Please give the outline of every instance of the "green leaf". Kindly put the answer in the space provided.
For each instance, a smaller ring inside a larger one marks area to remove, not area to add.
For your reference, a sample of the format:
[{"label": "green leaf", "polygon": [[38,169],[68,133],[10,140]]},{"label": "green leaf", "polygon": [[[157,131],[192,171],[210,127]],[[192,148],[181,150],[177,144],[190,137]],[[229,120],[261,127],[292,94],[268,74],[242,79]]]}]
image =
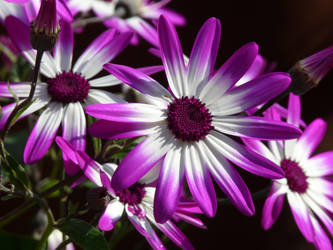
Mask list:
[{"label": "green leaf", "polygon": [[10,234],[4,231],[0,231],[0,235],[1,249],[20,250],[22,249],[27,250],[33,250],[37,249],[38,242],[39,241],[27,236],[21,236]]},{"label": "green leaf", "polygon": [[[19,180],[20,183],[18,184],[22,185],[25,190],[26,190],[30,189],[31,185],[30,181],[26,173],[24,168],[7,152],[6,151],[6,155],[7,161],[9,165],[7,166],[8,165],[3,162],[3,165],[7,171],[11,173],[12,174],[8,176],[12,179],[11,177],[13,177],[18,180]],[[15,181],[16,180],[12,181],[15,182]]]},{"label": "green leaf", "polygon": [[76,219],[68,219],[56,226],[60,231],[69,236],[72,241],[85,250],[109,250],[108,244],[103,235],[99,230],[88,223],[84,221]]},{"label": "green leaf", "polygon": [[6,201],[11,199],[21,197],[14,194],[8,194],[2,197],[1,198],[0,200],[2,201]]},{"label": "green leaf", "polygon": [[22,114],[22,113],[28,109],[35,100],[35,98],[30,102],[28,103],[17,112],[13,118],[11,122],[11,126],[14,125],[17,120]]},{"label": "green leaf", "polygon": [[6,150],[10,153],[13,158],[15,158],[18,163],[22,164],[23,162],[23,154],[26,143],[29,136],[29,134],[27,130],[22,130],[20,131],[14,132],[10,132],[10,134],[6,137],[5,142],[5,146]]},{"label": "green leaf", "polygon": [[[51,188],[57,184],[59,183],[59,181],[51,178],[46,178],[39,182],[40,187],[39,191],[42,193]],[[57,190],[47,196],[47,198],[54,198],[59,196],[61,191]]]}]

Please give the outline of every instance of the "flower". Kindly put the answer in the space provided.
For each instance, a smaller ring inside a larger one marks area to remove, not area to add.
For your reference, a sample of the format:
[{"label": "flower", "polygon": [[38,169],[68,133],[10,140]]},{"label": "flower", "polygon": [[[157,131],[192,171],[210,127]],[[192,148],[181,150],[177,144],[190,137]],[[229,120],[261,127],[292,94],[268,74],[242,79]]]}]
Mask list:
[{"label": "flower", "polygon": [[255,43],[249,43],[240,48],[213,76],[212,74],[220,38],[220,22],[214,17],[205,22],[198,34],[187,67],[185,67],[183,53],[175,28],[165,17],[161,15],[158,26],[158,30],[162,59],[171,92],[166,89],[153,79],[138,71],[126,66],[107,64],[104,68],[127,84],[149,97],[151,104],[133,103],[86,106],[86,113],[100,119],[88,129],[93,136],[110,139],[140,136],[149,136],[134,148],[121,162],[112,179],[112,185],[116,190],[126,188],[134,184],[158,162],[162,164],[156,191],[154,209],[157,222],[163,223],[172,215],[178,202],[185,178],[195,200],[206,215],[214,216],[216,209],[216,196],[211,178],[211,174],[219,186],[226,194],[234,205],[244,214],[251,215],[255,212],[251,195],[245,183],[228,160],[252,173],[269,178],[281,178],[284,172],[275,164],[261,156],[250,151],[227,135],[268,139],[281,139],[294,138],[300,136],[300,131],[292,125],[259,117],[246,117],[237,114],[268,100],[281,92],[290,84],[290,77],[284,73],[272,73],[263,75],[238,87],[232,87],[247,71],[257,56],[258,48]]},{"label": "flower", "polygon": [[[115,28],[121,32],[133,31],[134,32],[153,45],[158,47],[158,38],[155,26],[153,26],[146,20],[149,20],[153,22],[158,20],[159,16],[162,14],[166,16],[176,25],[184,25],[186,21],[184,17],[177,13],[165,7],[171,0],[154,1],[146,0],[116,0],[110,1],[80,0],[69,0],[68,5],[71,9],[73,13],[77,13],[79,11],[88,12],[91,8],[98,17],[106,17],[119,14],[122,16],[114,16],[103,23],[109,27]],[[135,34],[132,39],[132,44],[138,44],[138,39]]]},{"label": "flower", "polygon": [[[57,249],[57,248],[63,241],[63,234],[58,229],[54,229],[48,238],[48,250],[53,250]],[[66,245],[65,250],[75,250],[73,243],[70,243]],[[68,239],[67,235],[66,238],[67,239]]]},{"label": "flower", "polygon": [[[156,171],[151,171],[136,183],[125,189],[115,190],[111,187],[111,181],[113,174],[117,167],[115,163],[106,163],[102,165],[92,159],[84,152],[75,150],[73,146],[61,137],[57,137],[56,141],[58,145],[70,158],[74,162],[79,165],[86,176],[99,187],[103,187],[107,194],[112,197],[99,220],[98,225],[99,229],[106,231],[112,230],[122,216],[125,211],[129,220],[137,230],[141,234],[145,237],[153,249],[165,249],[162,243],[154,231],[150,223],[154,225],[180,247],[184,249],[194,249],[186,237],[170,219],[162,224],[156,222],[153,215],[153,204],[155,192],[155,188],[150,184],[157,179]],[[181,203],[179,203],[173,216],[177,222],[180,219],[199,227],[206,228],[201,220],[196,217],[192,214],[201,212],[197,205],[192,201],[182,197]],[[154,167],[158,170],[158,166]]]},{"label": "flower", "polygon": [[293,82],[290,87],[291,88],[291,92],[297,95],[301,95],[303,94],[312,88],[318,86],[319,83],[333,67],[333,46],[331,46],[314,54],[297,62],[292,68],[290,72]]},{"label": "flower", "polygon": [[[116,30],[109,30],[103,33],[91,43],[89,47],[83,52],[72,68],[73,46],[73,35],[71,24],[64,21],[60,23],[62,28],[59,36],[59,40],[54,49],[54,58],[49,52],[45,52],[42,59],[41,69],[41,73],[47,78],[45,82],[38,82],[35,94],[34,96],[35,100],[23,114],[20,119],[36,111],[45,107],[45,109],[41,114],[27,142],[24,153],[24,163],[33,164],[42,158],[48,150],[51,145],[61,123],[63,126],[63,137],[70,141],[77,149],[84,150],[85,146],[86,126],[86,120],[83,108],[84,105],[94,103],[105,103],[120,102],[124,100],[106,91],[95,89],[101,87],[112,86],[121,83],[118,79],[111,75],[94,79],[91,79],[102,70],[102,66],[117,56],[127,45],[131,38],[132,33],[124,33],[116,36]],[[29,40],[29,27],[17,18],[10,16],[5,21],[6,27],[10,36],[25,58],[34,66],[36,51],[32,49]],[[22,98],[26,98],[30,91],[30,83],[26,82],[18,82],[16,83],[10,83],[11,88],[18,97]],[[3,107],[3,117],[0,123],[0,128],[4,125],[15,104],[13,103]],[[0,82],[0,97],[12,97],[7,82]],[[66,171],[70,174],[75,173],[78,169],[67,166]]]},{"label": "flower", "polygon": [[[278,164],[285,172],[285,178],[273,180],[273,185],[264,205],[262,217],[262,227],[266,230],[270,228],[276,221],[281,211],[285,196],[286,196],[294,218],[299,229],[307,241],[311,242],[319,249],[332,249],[330,241],[319,222],[318,219],[323,223],[331,234],[333,234],[333,222],[330,215],[333,211],[333,203],[332,201],[333,191],[332,179],[327,176],[333,174],[333,151],[331,151],[312,156],[312,154],[324,136],[326,124],[322,119],[316,119],[311,124],[306,127],[302,136],[295,140],[291,140],[283,142],[279,141],[269,141],[267,146],[258,140],[244,139],[245,143],[252,149]],[[290,93],[289,100],[287,121],[296,126],[300,126],[300,98]],[[281,119],[278,109],[277,111],[274,107],[267,111],[265,115],[275,120]]]}]

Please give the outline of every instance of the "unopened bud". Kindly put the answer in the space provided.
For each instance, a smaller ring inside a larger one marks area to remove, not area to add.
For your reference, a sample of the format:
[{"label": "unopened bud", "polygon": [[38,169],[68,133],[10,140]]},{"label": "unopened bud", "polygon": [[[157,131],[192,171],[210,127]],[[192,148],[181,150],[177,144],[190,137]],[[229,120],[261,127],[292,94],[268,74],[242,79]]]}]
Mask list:
[{"label": "unopened bud", "polygon": [[118,16],[125,19],[136,15],[140,15],[140,11],[142,6],[143,5],[142,0],[119,0],[115,7],[115,10]]},{"label": "unopened bud", "polygon": [[325,49],[313,55],[299,61],[289,70],[289,72],[293,81],[290,87],[289,87],[291,92],[296,95],[302,95],[314,87],[318,86],[320,82],[333,67],[333,46]]},{"label": "unopened bud", "polygon": [[100,210],[104,210],[110,201],[111,199],[105,188],[101,187],[96,187],[98,188],[93,188],[88,191],[86,196],[89,208],[100,211]]},{"label": "unopened bud", "polygon": [[60,27],[59,23],[57,19],[56,4],[56,0],[42,0],[40,8],[37,16],[35,20],[31,23],[31,27],[30,40],[32,47],[37,50],[41,50],[46,51],[51,50],[54,46],[58,38],[58,35],[60,31]]}]

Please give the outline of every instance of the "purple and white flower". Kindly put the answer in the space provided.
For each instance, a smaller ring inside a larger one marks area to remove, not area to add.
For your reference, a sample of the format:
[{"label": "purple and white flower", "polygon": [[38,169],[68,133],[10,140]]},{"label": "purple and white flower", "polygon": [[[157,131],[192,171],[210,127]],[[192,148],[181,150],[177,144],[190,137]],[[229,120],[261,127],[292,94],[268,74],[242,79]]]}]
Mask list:
[{"label": "purple and white flower", "polygon": [[[45,82],[38,82],[33,102],[20,118],[22,118],[40,109],[45,108],[36,123],[26,145],[24,153],[24,163],[33,164],[42,158],[48,150],[51,145],[61,123],[63,126],[63,137],[70,141],[77,149],[84,150],[86,142],[86,120],[83,108],[84,105],[95,103],[107,103],[122,102],[123,100],[115,95],[106,91],[95,89],[98,88],[116,85],[122,83],[118,79],[111,75],[94,79],[91,79],[102,70],[103,65],[114,58],[126,47],[130,40],[132,35],[131,33],[124,33],[116,36],[116,30],[108,30],[95,39],[77,60],[72,68],[73,46],[73,34],[71,24],[63,21],[61,24],[61,31],[59,35],[59,40],[54,49],[54,57],[48,52],[44,53],[41,65],[41,72],[46,78]],[[11,16],[5,19],[6,27],[10,36],[25,58],[34,66],[35,61],[36,51],[31,48],[29,36],[30,28],[17,18]],[[30,82],[17,82],[15,83],[10,83],[10,87],[19,98],[24,98],[28,97],[30,90]],[[15,102],[3,107],[3,117],[0,123],[0,127],[3,127],[9,115],[15,106]],[[12,95],[8,88],[8,82],[0,82],[0,96],[11,98]],[[70,174],[74,173],[79,169],[67,166],[66,171]]]},{"label": "purple and white flower", "polygon": [[161,47],[161,53],[170,89],[169,91],[153,79],[139,71],[126,66],[107,64],[104,68],[129,85],[149,97],[151,104],[134,103],[99,105],[91,105],[86,108],[87,113],[100,119],[89,128],[90,133],[95,136],[108,139],[115,139],[139,136],[149,136],[126,156],[117,169],[112,180],[112,187],[117,190],[126,188],[134,184],[159,161],[161,166],[155,198],[155,217],[158,222],[165,222],[175,211],[185,178],[192,195],[204,213],[209,216],[214,216],[217,204],[211,175],[234,205],[244,214],[251,215],[255,212],[251,195],[245,183],[229,161],[250,172],[268,178],[280,178],[284,176],[282,169],[274,163],[251,151],[227,135],[274,140],[297,138],[300,134],[300,130],[290,124],[258,117],[247,117],[239,114],[243,111],[265,102],[283,91],[290,83],[290,77],[284,73],[272,73],[263,75],[238,87],[233,86],[247,71],[259,53],[256,43],[248,43],[241,48],[218,70],[212,74],[220,40],[220,22],[214,18],[209,19],[202,27],[194,44],[188,65],[185,66],[183,52],[175,28],[165,17],[161,16],[158,26],[159,39]]},{"label": "purple and white flower", "polygon": [[[99,187],[105,188],[107,193],[112,199],[107,205],[104,212],[100,218],[98,224],[99,229],[106,231],[112,230],[125,212],[130,221],[140,234],[144,236],[153,249],[165,249],[162,243],[154,231],[151,224],[155,226],[167,236],[176,244],[183,249],[193,249],[193,247],[186,237],[171,220],[167,220],[165,223],[161,224],[155,221],[154,216],[153,207],[155,192],[155,188],[150,184],[156,180],[158,171],[151,171],[137,182],[127,188],[119,190],[114,190],[111,186],[111,179],[117,167],[115,163],[106,163],[102,165],[92,159],[84,152],[78,151],[69,143],[61,137],[57,137],[56,142],[62,150],[74,163],[78,164],[86,176]],[[184,198],[178,205],[173,216],[176,220],[183,220],[196,226],[202,228],[206,228],[200,219],[196,218],[193,214],[202,213],[195,202],[188,200]]]},{"label": "purple and white flower", "polygon": [[[327,250],[332,249],[330,241],[319,221],[320,220],[326,227],[329,233],[333,236],[333,223],[331,214],[333,211],[333,179],[328,176],[333,174],[333,151],[326,152],[313,156],[312,154],[324,136],[326,128],[326,123],[321,119],[316,119],[306,127],[302,136],[295,140],[291,140],[283,142],[279,141],[269,141],[267,145],[258,140],[244,139],[244,142],[252,149],[279,165],[285,172],[285,178],[273,180],[273,185],[263,208],[262,223],[263,228],[267,230],[275,223],[282,209],[285,196],[286,196],[294,218],[299,229],[307,241],[311,242],[315,245],[317,249]],[[287,121],[296,126],[300,126],[300,99],[297,95],[290,94],[289,100]],[[266,112],[266,116],[276,120],[282,119],[278,110],[272,108]]]},{"label": "purple and white flower", "polygon": [[[87,12],[92,9],[96,15],[100,17],[106,17],[114,15],[117,13],[118,8],[122,8],[125,13],[122,18],[115,16],[105,21],[104,24],[109,27],[115,28],[121,32],[127,32],[131,31],[140,36],[154,46],[158,47],[158,35],[154,24],[162,14],[168,17],[173,24],[178,25],[184,25],[186,22],[185,18],[179,14],[165,7],[171,0],[154,1],[148,0],[114,0],[110,1],[82,0],[69,0],[68,5],[74,15],[79,11],[83,12]],[[133,45],[138,43],[138,37],[134,35],[131,41]]]}]

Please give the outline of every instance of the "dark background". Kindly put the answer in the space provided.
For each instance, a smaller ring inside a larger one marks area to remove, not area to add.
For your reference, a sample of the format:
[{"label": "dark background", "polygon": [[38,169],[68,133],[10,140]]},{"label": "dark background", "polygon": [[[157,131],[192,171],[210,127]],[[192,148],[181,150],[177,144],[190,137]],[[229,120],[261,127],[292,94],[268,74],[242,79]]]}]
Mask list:
[{"label": "dark background", "polygon": [[[333,44],[333,0],[280,0],[276,1],[262,0],[235,0],[231,1],[215,0],[196,1],[174,0],[167,6],[186,16],[187,26],[177,28],[184,51],[189,56],[196,35],[202,25],[208,18],[213,16],[219,18],[222,24],[222,37],[216,67],[220,66],[232,53],[245,43],[252,41],[258,42],[261,53],[267,60],[277,62],[277,71],[286,71],[297,61]],[[253,217],[247,217],[241,214],[232,206],[227,204],[219,206],[216,216],[210,219],[202,216],[202,218],[209,229],[205,230],[187,226],[184,231],[196,249],[217,249],[300,250],[315,249],[312,245],[306,242],[300,233],[294,221],[286,202],[281,214],[275,225],[269,231],[264,231],[260,225],[261,212],[265,196],[255,201],[256,213]],[[332,110],[333,102],[333,74],[331,71],[318,87],[302,96],[302,117],[308,123],[317,117],[321,117],[328,122],[328,131],[324,140],[318,148],[317,153],[333,149],[333,114]],[[161,64],[159,60],[145,51],[150,47],[142,40],[139,47],[129,47],[113,62],[134,67]],[[81,51],[105,28],[101,25],[91,25],[86,28],[85,33],[77,34],[75,38],[80,41],[78,51]],[[268,180],[251,175],[239,170],[251,191],[255,192],[270,185]],[[119,249],[132,249],[141,246],[142,238],[135,230],[119,244]],[[25,233],[30,225],[27,221],[34,212],[29,212],[21,220],[6,227],[7,231]],[[79,190],[75,190],[72,197],[83,200],[85,195]],[[168,249],[176,249],[175,245],[170,242],[166,245]],[[1,212],[8,211],[8,207],[2,207]],[[23,201],[18,201],[11,206],[14,207]],[[148,244],[144,243],[143,248],[148,248]],[[220,191],[219,196],[224,197]],[[76,52],[78,56],[80,52]]]}]

